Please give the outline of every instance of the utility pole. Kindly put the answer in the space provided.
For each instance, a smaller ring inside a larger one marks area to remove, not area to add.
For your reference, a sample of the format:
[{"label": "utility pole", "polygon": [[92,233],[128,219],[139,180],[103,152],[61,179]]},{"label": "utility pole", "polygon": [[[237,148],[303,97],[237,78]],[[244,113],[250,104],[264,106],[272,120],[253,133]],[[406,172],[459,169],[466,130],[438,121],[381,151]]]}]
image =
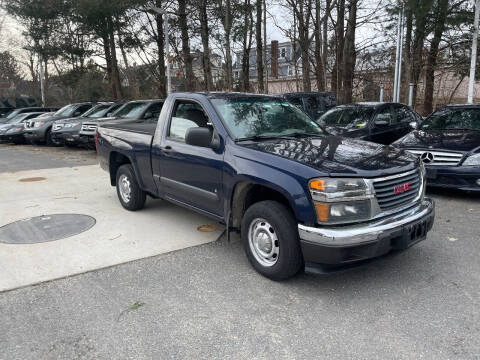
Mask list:
[{"label": "utility pole", "polygon": [[[263,7],[264,37],[264,48],[263,46],[264,54],[264,61],[265,81],[265,92],[267,95],[269,91],[268,88],[268,78],[269,74],[268,72],[267,51],[267,39],[266,18],[266,0],[263,0]],[[271,56],[271,52],[270,50],[270,54]]]},{"label": "utility pole", "polygon": [[397,30],[397,42],[396,55],[395,70],[394,79],[393,98],[393,102],[399,102],[399,94],[401,79],[401,70],[403,47],[403,8],[399,11],[399,16]]},{"label": "utility pole", "polygon": [[474,25],[473,39],[472,43],[471,58],[471,62],[469,79],[468,94],[468,98],[467,103],[473,103],[473,95],[474,89],[475,73],[477,54],[478,39],[479,27],[480,5],[480,0],[476,0],[475,8]]},{"label": "utility pole", "polygon": [[169,27],[168,23],[169,17],[167,12],[157,7],[152,6],[148,10],[152,11],[160,15],[164,15],[164,33],[165,41],[164,39],[165,45],[165,51],[167,59],[166,63],[167,79],[167,95],[171,95],[171,74],[170,70],[169,51]]},{"label": "utility pole", "polygon": [[401,87],[402,71],[403,49],[404,27],[404,8],[402,7],[400,18],[401,19],[400,28],[400,43],[399,60],[398,70],[397,91],[397,97],[396,102],[400,102]]},{"label": "utility pole", "polygon": [[40,53],[39,56],[39,71],[40,83],[41,97],[42,107],[45,107],[46,103],[45,102],[45,96],[44,79],[43,60],[43,59]]}]

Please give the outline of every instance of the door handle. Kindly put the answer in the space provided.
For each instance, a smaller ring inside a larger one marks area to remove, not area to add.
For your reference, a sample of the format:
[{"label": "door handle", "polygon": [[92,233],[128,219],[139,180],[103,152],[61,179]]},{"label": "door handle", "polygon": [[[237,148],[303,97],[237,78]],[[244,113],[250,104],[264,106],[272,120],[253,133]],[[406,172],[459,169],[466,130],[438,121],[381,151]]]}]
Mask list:
[{"label": "door handle", "polygon": [[163,152],[168,153],[172,151],[173,150],[171,146],[169,145],[166,146],[160,149],[163,151]]}]

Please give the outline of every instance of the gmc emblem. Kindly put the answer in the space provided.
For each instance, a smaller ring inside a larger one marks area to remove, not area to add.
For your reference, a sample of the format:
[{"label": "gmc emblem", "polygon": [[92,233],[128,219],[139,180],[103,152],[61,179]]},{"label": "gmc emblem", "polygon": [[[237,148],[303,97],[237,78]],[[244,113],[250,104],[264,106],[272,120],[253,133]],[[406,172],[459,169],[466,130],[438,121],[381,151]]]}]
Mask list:
[{"label": "gmc emblem", "polygon": [[411,186],[412,182],[410,182],[403,184],[394,186],[394,194],[396,194],[397,195],[411,190]]}]

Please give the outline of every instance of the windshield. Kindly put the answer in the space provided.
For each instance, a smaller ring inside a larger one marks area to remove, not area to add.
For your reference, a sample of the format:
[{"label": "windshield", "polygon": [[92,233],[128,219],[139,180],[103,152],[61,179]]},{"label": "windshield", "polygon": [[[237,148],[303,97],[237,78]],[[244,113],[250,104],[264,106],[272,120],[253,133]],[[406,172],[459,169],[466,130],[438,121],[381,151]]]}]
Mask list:
[{"label": "windshield", "polygon": [[469,108],[457,109],[446,108],[435,112],[424,121],[421,126],[421,130],[432,130],[455,129],[469,129],[480,130],[480,109]]},{"label": "windshield", "polygon": [[6,116],[7,119],[11,119],[17,116],[21,111],[21,109],[17,109],[12,111]]},{"label": "windshield", "polygon": [[111,105],[100,105],[89,111],[88,113],[84,114],[85,117],[92,118],[99,118],[104,117],[104,116],[107,112],[109,108],[110,110]]},{"label": "windshield", "polygon": [[115,114],[116,117],[130,119],[135,119],[140,118],[141,115],[143,111],[149,104],[145,102],[136,102],[134,103],[128,103],[126,104],[118,110]]},{"label": "windshield", "polygon": [[67,105],[58,110],[53,116],[62,116],[69,117],[75,110],[75,105],[71,104],[69,105]]},{"label": "windshield", "polygon": [[23,113],[25,114],[20,114],[12,118],[7,121],[8,124],[14,124],[19,123],[29,115],[31,115],[28,113]]},{"label": "windshield", "polygon": [[296,107],[285,100],[259,97],[242,97],[244,98],[226,99],[212,99],[212,103],[217,111],[223,119],[225,124],[232,135],[237,139],[259,136],[281,136],[298,133],[303,134],[322,134],[322,129],[303,112]]},{"label": "windshield", "polygon": [[319,123],[324,124],[328,126],[336,126],[344,128],[360,128],[365,126],[372,115],[375,109],[368,107],[361,107],[357,106],[355,107],[344,107],[331,109],[321,116],[318,120]]}]

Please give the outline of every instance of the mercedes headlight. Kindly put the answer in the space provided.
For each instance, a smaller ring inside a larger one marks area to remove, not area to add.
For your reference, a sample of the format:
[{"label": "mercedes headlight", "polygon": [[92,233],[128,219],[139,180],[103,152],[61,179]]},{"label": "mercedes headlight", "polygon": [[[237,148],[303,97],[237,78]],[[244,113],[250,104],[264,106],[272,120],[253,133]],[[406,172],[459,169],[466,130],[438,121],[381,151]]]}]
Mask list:
[{"label": "mercedes headlight", "polygon": [[348,223],[364,221],[371,219],[372,215],[372,200],[374,197],[374,191],[364,179],[351,178],[320,178],[309,181],[309,186],[317,216],[317,222],[323,224],[333,224]]},{"label": "mercedes headlight", "polygon": [[463,163],[462,165],[465,166],[480,166],[480,153],[478,154],[472,155],[467,158]]}]

